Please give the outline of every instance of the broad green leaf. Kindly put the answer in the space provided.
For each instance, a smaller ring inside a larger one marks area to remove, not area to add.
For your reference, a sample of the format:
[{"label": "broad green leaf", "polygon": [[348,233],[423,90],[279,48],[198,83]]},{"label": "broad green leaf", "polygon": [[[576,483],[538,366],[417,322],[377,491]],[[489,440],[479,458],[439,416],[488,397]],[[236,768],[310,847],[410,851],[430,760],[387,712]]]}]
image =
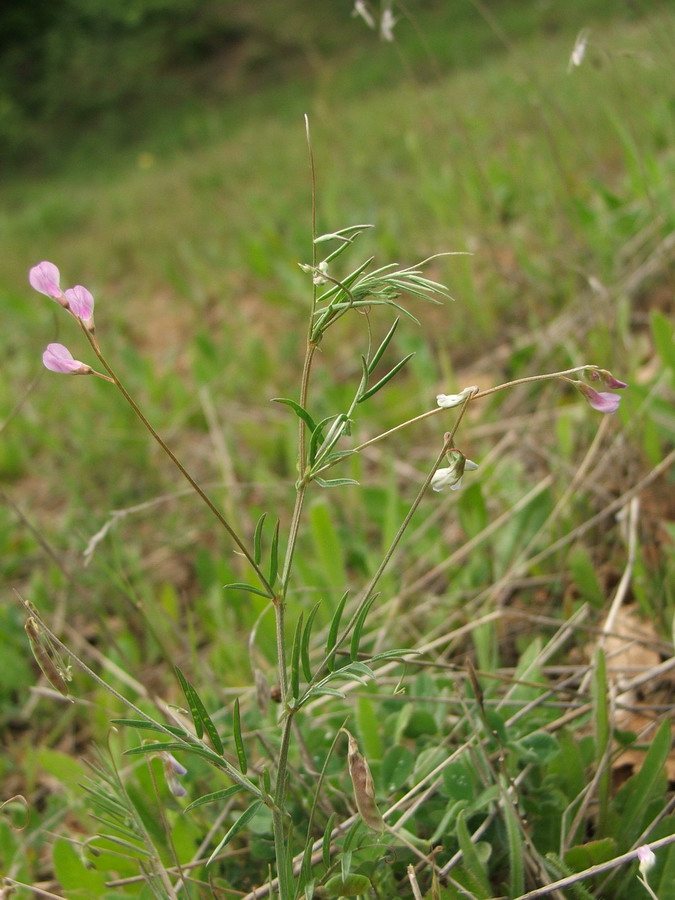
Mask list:
[{"label": "broad green leaf", "polygon": [[234,702],[233,711],[233,734],[235,746],[241,772],[245,775],[247,772],[247,761],[244,742],[242,736],[241,730],[240,709],[239,700],[237,697]]},{"label": "broad green leaf", "polygon": [[593,841],[569,848],[565,854],[564,863],[573,872],[580,872],[591,867],[608,861],[617,855],[617,842],[612,838],[606,838]]},{"label": "broad green leaf", "polygon": [[363,875],[353,873],[344,878],[340,875],[335,875],[328,880],[325,885],[326,896],[329,898],[348,897],[355,897],[367,894],[370,890],[372,885],[369,879]]},{"label": "broad green leaf", "polygon": [[71,842],[59,838],[55,843],[52,855],[54,871],[62,890],[66,891],[69,898],[87,900],[93,897],[100,897],[104,891],[106,878],[103,873],[87,867]]},{"label": "broad green leaf", "polygon": [[397,744],[387,750],[382,761],[380,772],[380,777],[383,792],[391,793],[402,788],[408,781],[413,771],[415,759],[414,755],[407,747]]},{"label": "broad green leaf", "polygon": [[445,767],[442,774],[445,791],[448,797],[456,801],[462,800],[470,802],[474,798],[476,793],[475,782],[471,769],[463,759],[456,759]]},{"label": "broad green leaf", "polygon": [[523,760],[529,763],[533,763],[539,765],[545,765],[558,755],[560,751],[560,746],[553,736],[545,732],[539,731],[527,735],[517,742],[512,742],[508,745],[515,748]]},{"label": "broad green leaf", "polygon": [[380,721],[373,702],[368,696],[361,696],[357,702],[356,719],[364,755],[371,761],[382,759],[383,755],[383,748],[379,729]]}]

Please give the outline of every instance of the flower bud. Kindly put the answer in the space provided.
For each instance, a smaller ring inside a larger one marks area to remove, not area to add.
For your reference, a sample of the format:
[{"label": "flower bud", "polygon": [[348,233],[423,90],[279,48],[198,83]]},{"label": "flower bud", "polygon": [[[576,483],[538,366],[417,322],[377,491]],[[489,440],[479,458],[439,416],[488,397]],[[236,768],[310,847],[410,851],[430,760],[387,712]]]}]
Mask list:
[{"label": "flower bud", "polygon": [[93,374],[91,367],[77,360],[75,360],[69,350],[63,345],[59,343],[50,343],[44,352],[42,358],[44,366],[51,371],[64,374]]}]

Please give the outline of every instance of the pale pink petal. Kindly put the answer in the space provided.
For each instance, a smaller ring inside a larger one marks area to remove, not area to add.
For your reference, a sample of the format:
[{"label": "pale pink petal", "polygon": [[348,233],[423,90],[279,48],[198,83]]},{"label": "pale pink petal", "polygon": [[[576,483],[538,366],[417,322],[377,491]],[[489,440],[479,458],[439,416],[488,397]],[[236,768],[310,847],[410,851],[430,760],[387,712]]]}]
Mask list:
[{"label": "pale pink petal", "polygon": [[607,414],[613,413],[618,409],[621,398],[617,394],[606,392],[598,392],[582,382],[575,382],[576,386],[591,406],[598,411]]},{"label": "pale pink petal", "polygon": [[78,318],[85,320],[89,319],[93,316],[94,299],[89,290],[80,285],[78,285],[65,291],[64,295],[68,303],[69,310]]},{"label": "pale pink petal", "polygon": [[74,359],[69,350],[63,345],[59,343],[50,343],[44,352],[42,358],[44,366],[51,371],[64,374],[87,374],[92,371],[90,367],[83,363]]},{"label": "pale pink petal", "polygon": [[48,296],[54,299],[60,298],[62,294],[59,284],[60,278],[59,269],[52,263],[47,261],[43,261],[29,270],[29,281],[31,285],[35,290]]}]

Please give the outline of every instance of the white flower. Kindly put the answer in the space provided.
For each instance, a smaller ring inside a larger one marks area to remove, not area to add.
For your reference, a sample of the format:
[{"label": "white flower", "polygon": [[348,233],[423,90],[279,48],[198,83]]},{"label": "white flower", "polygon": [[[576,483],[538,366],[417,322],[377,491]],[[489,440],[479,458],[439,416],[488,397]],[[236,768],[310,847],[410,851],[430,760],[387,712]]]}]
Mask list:
[{"label": "white flower", "polygon": [[584,28],[578,33],[575,43],[568,65],[568,73],[572,71],[572,69],[581,65],[585,55],[590,35],[590,29]]},{"label": "white flower", "polygon": [[313,275],[313,282],[315,285],[319,285],[327,283],[328,265],[327,261],[323,259],[319,264]]},{"label": "white flower", "polygon": [[360,16],[370,28],[375,28],[375,21],[364,0],[356,0],[352,15],[355,16]]},{"label": "white flower", "polygon": [[393,29],[397,21],[392,12],[390,7],[386,7],[383,11],[380,24],[380,36],[383,40],[391,42],[394,40]]},{"label": "white flower", "polygon": [[452,408],[457,406],[464,402],[469,396],[478,391],[478,387],[474,385],[464,389],[458,394],[444,395],[446,394],[440,394],[436,396],[437,405],[442,408]]},{"label": "white flower", "polygon": [[450,450],[447,455],[451,462],[450,466],[437,469],[432,478],[431,483],[432,490],[439,492],[448,487],[452,490],[460,490],[462,479],[464,472],[474,470],[478,468],[478,464],[468,459],[458,450]]},{"label": "white flower", "polygon": [[656,857],[651,848],[645,845],[643,845],[637,848],[637,857],[639,861],[639,869],[642,876],[646,878],[647,872],[656,864]]}]

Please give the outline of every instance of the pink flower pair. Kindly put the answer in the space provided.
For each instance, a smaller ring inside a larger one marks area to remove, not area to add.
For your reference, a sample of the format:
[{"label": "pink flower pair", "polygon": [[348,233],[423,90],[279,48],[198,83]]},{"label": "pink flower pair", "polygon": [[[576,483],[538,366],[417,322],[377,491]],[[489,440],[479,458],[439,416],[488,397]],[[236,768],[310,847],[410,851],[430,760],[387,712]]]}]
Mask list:
[{"label": "pink flower pair", "polygon": [[[621,399],[617,394],[609,392],[598,392],[579,380],[573,383],[593,408],[600,412],[609,414],[614,412],[618,409]],[[626,383],[615,378],[608,370],[592,368],[585,373],[590,381],[601,381],[608,387],[614,390],[619,390],[628,387]]]},{"label": "pink flower pair", "polygon": [[87,324],[93,320],[94,297],[85,287],[78,285],[63,292],[60,287],[60,271],[52,262],[44,261],[29,270],[29,282],[35,290],[53,299],[62,306],[76,318]]},{"label": "pink flower pair", "polygon": [[[81,285],[77,285],[64,291],[60,288],[60,272],[56,265],[48,261],[43,261],[29,270],[29,282],[34,289],[54,300],[76,319],[93,335],[94,329],[94,299],[90,291]],[[45,367],[54,372],[66,374],[100,374],[84,363],[74,359],[71,353],[62,343],[50,343],[44,352],[42,358]]]}]

